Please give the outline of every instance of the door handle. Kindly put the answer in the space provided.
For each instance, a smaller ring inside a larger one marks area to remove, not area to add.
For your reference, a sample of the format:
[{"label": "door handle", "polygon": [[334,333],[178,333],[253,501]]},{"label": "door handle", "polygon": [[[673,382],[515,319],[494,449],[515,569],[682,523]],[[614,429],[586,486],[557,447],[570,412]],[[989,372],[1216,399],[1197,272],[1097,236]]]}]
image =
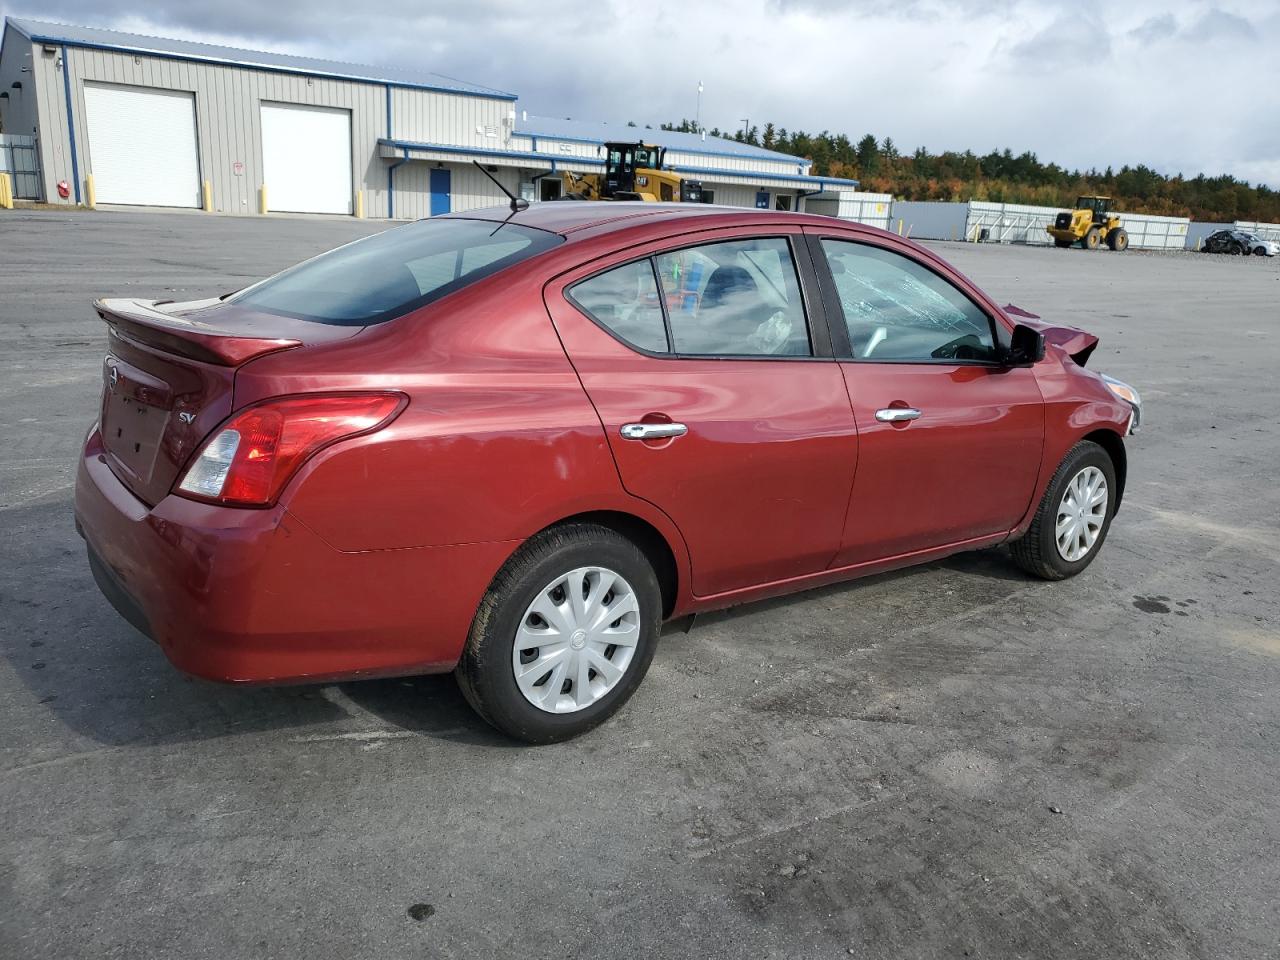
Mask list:
[{"label": "door handle", "polygon": [[911,408],[895,408],[878,409],[875,414],[877,421],[890,423],[912,421],[921,417],[922,413],[919,409]]},{"label": "door handle", "polygon": [[624,439],[635,440],[648,440],[677,437],[685,435],[688,431],[687,426],[681,423],[629,423],[621,426],[620,433]]}]

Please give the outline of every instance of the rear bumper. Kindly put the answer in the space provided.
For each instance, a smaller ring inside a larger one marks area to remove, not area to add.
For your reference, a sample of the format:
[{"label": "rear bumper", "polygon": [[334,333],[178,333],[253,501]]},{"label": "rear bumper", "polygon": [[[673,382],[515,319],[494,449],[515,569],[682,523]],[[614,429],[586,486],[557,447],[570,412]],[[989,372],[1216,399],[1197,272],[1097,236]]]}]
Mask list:
[{"label": "rear bumper", "polygon": [[187,673],[218,681],[263,683],[347,679],[449,671],[455,666],[482,594],[516,544],[503,542],[351,553],[335,550],[281,506],[266,510],[245,510],[202,504],[169,495],[152,509],[134,497],[101,459],[101,439],[96,429],[89,435],[78,469],[75,500],[76,524],[87,544],[91,568],[103,594],[129,622],[156,641],[171,661]]}]

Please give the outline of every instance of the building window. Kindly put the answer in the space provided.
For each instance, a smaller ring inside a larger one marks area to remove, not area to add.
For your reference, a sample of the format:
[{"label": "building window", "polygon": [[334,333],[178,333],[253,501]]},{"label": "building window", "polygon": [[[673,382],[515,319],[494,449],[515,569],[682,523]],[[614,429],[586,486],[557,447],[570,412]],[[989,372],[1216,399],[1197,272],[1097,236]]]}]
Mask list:
[{"label": "building window", "polygon": [[775,209],[781,211],[790,211],[792,208],[792,197],[789,195],[777,194],[775,197]]}]

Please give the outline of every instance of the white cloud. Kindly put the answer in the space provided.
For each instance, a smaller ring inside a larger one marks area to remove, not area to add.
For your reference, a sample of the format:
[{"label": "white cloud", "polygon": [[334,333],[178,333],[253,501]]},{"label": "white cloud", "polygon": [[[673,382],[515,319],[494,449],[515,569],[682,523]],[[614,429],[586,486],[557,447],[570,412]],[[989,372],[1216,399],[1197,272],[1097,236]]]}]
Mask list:
[{"label": "white cloud", "polygon": [[[541,3],[492,0],[424,4],[417,0],[384,0],[372,6],[346,0],[221,0],[217,3],[132,3],[127,0],[0,0],[14,14],[223,42],[365,63],[416,66],[518,93],[530,113],[652,124],[694,116],[698,80],[705,81],[701,116],[705,125],[734,130],[744,118],[797,129],[891,136],[900,148],[1025,149],[1071,168],[1146,163],[1166,172],[1227,172],[1280,187],[1280,154],[1269,132],[1280,113],[1280,84],[1265,52],[1280,47],[1280,11],[1271,3],[1134,0],[1122,5],[1096,0],[706,0],[700,3],[655,0],[641,7],[615,0],[545,0]],[[1260,82],[1236,86],[1222,83],[1222,75],[1243,64]]]}]

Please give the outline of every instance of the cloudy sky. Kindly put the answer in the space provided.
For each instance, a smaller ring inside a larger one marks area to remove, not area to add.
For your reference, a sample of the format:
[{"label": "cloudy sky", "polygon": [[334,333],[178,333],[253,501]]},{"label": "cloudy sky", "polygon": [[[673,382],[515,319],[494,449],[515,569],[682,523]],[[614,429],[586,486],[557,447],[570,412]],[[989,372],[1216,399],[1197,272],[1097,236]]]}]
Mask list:
[{"label": "cloudy sky", "polygon": [[653,124],[695,114],[698,81],[703,80],[702,122],[723,129],[769,120],[791,129],[891,136],[901,149],[1026,149],[1070,167],[1147,163],[1166,173],[1223,172],[1280,187],[1280,0],[1126,0],[682,0],[577,0],[378,0],[231,0],[139,3],[126,0],[0,0],[0,13],[368,63],[417,66],[517,93],[530,114]]}]

